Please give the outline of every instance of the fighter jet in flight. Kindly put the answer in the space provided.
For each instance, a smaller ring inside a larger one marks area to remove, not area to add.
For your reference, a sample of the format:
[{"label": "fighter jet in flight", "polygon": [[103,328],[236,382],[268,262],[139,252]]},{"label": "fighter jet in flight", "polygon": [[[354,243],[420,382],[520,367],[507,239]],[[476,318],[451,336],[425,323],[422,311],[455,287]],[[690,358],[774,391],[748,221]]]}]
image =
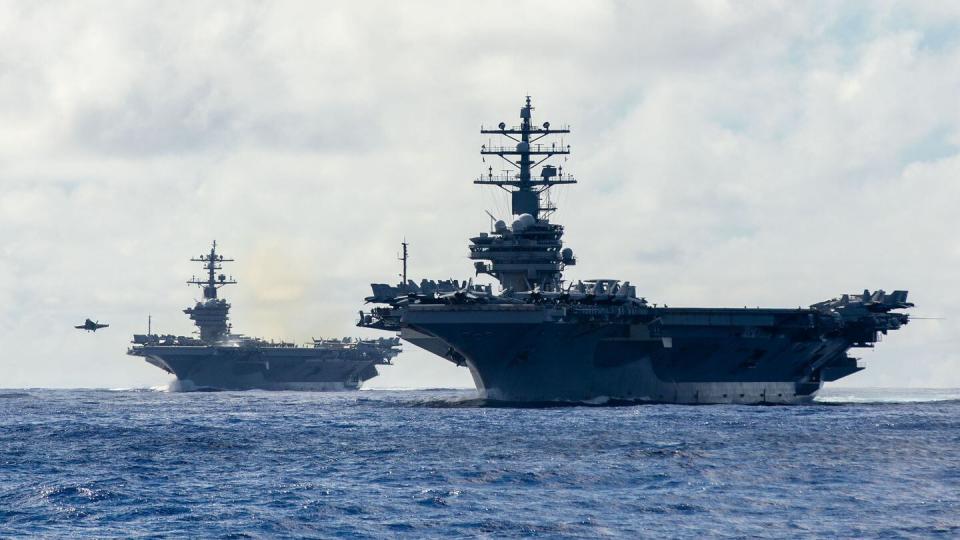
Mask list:
[{"label": "fighter jet in flight", "polygon": [[89,331],[95,331],[101,328],[104,328],[110,326],[107,324],[100,324],[87,318],[83,325],[74,326],[76,327],[74,328]]}]

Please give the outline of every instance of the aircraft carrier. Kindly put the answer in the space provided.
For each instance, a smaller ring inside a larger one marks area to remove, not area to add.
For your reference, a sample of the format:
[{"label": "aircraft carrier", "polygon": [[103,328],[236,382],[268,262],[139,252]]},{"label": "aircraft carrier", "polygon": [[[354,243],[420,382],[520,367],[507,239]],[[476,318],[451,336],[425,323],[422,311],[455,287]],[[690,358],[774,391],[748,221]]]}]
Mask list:
[{"label": "aircraft carrier", "polygon": [[206,278],[195,277],[186,283],[199,286],[203,292],[203,298],[192,307],[184,310],[199,328],[199,337],[153,334],[148,326],[148,333],[135,335],[127,354],[142,357],[148,362],[177,377],[174,386],[178,390],[239,390],[252,389],[330,391],[359,389],[363,382],[377,376],[377,365],[389,364],[400,351],[399,338],[381,338],[369,340],[345,338],[341,339],[315,340],[309,346],[298,346],[292,343],[269,341],[232,333],[228,318],[230,304],[218,296],[218,290],[223,286],[237,283],[234,279],[221,273],[222,263],[232,261],[217,253],[214,241],[209,253],[190,260],[203,263]]},{"label": "aircraft carrier", "polygon": [[416,282],[405,280],[398,285],[374,284],[368,302],[382,305],[360,315],[360,326],[400,333],[400,338],[469,369],[482,398],[507,401],[598,401],[611,400],[692,403],[794,404],[810,401],[825,382],[835,381],[864,369],[848,351],[872,347],[882,336],[908,323],[908,315],[895,310],[912,307],[906,291],[849,293],[805,308],[707,308],[658,306],[637,295],[635,286],[612,278],[567,282],[562,279],[564,268],[577,262],[571,249],[562,247],[563,226],[552,222],[549,188],[577,181],[545,160],[570,153],[569,145],[545,140],[571,132],[569,127],[551,127],[549,121],[535,126],[529,95],[520,111],[520,125],[481,128],[481,133],[499,137],[504,142],[483,144],[480,154],[503,159],[514,168],[510,174],[495,175],[492,168],[473,183],[510,191],[512,222],[496,221],[491,230],[470,239],[469,253],[477,274],[488,274],[500,282],[500,290],[455,280]]}]

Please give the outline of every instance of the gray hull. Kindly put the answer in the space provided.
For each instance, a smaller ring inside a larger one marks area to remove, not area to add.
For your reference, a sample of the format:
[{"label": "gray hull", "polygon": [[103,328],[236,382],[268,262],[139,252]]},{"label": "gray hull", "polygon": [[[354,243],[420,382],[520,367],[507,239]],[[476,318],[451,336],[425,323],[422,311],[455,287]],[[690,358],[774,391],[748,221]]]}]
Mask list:
[{"label": "gray hull", "polygon": [[528,306],[499,307],[495,310],[446,306],[414,306],[405,313],[403,339],[468,367],[483,398],[508,401],[595,401],[604,399],[680,403],[798,404],[811,401],[825,380],[833,380],[861,369],[846,353],[853,343],[841,337],[830,338],[812,329],[805,310],[661,310],[657,325],[591,321],[564,322],[551,320],[548,311]]},{"label": "gray hull", "polygon": [[378,375],[375,360],[347,360],[325,357],[315,349],[283,347],[273,348],[241,349],[229,347],[201,346],[149,346],[136,349],[136,355],[144,357],[146,361],[176,376],[177,380],[176,388],[182,390],[212,389],[235,390],[253,389],[326,391],[353,390],[360,388],[363,382]]}]

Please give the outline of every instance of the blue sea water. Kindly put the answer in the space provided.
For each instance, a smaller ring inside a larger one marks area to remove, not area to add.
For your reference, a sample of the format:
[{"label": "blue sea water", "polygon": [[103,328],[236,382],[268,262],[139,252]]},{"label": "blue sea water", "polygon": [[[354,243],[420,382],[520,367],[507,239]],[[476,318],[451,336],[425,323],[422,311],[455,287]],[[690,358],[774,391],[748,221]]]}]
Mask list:
[{"label": "blue sea water", "polygon": [[522,537],[960,537],[960,391],[840,390],[826,393],[816,405],[783,407],[649,405],[605,407],[508,408],[483,406],[469,391],[367,391],[344,393],[172,393],[152,391],[36,390],[0,391],[0,536],[113,537]]}]

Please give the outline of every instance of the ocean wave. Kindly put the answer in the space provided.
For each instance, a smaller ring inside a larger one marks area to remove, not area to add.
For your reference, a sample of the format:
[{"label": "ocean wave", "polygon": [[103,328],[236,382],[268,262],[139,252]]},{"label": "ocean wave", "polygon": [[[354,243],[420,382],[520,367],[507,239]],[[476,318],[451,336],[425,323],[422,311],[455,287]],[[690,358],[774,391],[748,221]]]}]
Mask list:
[{"label": "ocean wave", "polygon": [[[477,399],[476,391],[234,392],[194,395],[138,389],[112,393],[101,390],[29,390],[30,399],[0,399],[0,537],[209,537],[519,537],[538,535],[552,538],[615,537],[846,537],[953,535],[960,527],[956,449],[960,441],[960,400],[931,400],[956,391],[849,390],[841,387],[824,393],[848,402],[795,407],[701,406],[654,405],[617,407],[614,400],[568,403],[516,404]],[[929,401],[902,402],[918,394]]]}]

